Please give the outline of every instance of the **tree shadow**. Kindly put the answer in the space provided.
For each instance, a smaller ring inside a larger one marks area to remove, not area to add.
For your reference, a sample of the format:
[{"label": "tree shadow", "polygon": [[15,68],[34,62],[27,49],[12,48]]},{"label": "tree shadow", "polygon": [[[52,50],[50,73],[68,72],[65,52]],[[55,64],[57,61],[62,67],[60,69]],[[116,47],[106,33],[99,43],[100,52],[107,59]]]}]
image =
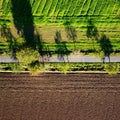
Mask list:
[{"label": "tree shadow", "polygon": [[35,39],[38,50],[39,53],[41,57],[41,62],[48,62],[50,57],[52,56],[52,54],[49,48],[49,46],[44,44],[42,37],[36,29],[36,32]]},{"label": "tree shadow", "polygon": [[25,44],[30,47],[34,48],[36,47],[36,43],[34,39],[34,25],[32,13],[32,9],[30,3],[30,1],[28,0],[11,0],[12,7],[11,7],[13,18],[14,24],[17,30],[17,32],[20,36],[24,37],[25,41]]},{"label": "tree shadow", "polygon": [[30,47],[32,49],[37,49],[42,58],[45,56],[50,56],[48,45],[46,49],[43,41],[42,38],[42,37],[39,33],[35,28],[34,25],[34,21],[32,13],[32,8],[30,2],[30,0],[21,0],[23,1],[19,0],[15,1],[16,0],[11,0],[11,3],[12,7],[11,7],[13,19],[14,24],[17,30],[18,35],[22,37],[23,39],[24,37],[25,42],[23,44],[21,48]]},{"label": "tree shadow", "polygon": [[16,40],[13,35],[12,36],[11,29],[5,24],[4,23],[1,27],[1,36],[5,38],[7,43],[10,43],[8,44],[9,46],[9,53],[10,51],[12,55],[11,55],[15,60],[16,58],[16,53],[18,45],[17,41]]},{"label": "tree shadow", "polygon": [[75,45],[77,36],[77,32],[75,28],[76,27],[71,26],[71,23],[68,21],[67,20],[64,24],[67,35],[68,39],[73,41],[74,45],[74,51],[76,47]]},{"label": "tree shadow", "polygon": [[94,22],[90,19],[89,19],[87,24],[87,28],[86,35],[89,41],[90,40],[91,40],[93,45],[93,49],[92,47],[93,51],[96,51],[95,46],[94,44],[96,43],[94,43],[96,39],[97,41],[99,39],[99,35],[97,27],[92,23]]},{"label": "tree shadow", "polygon": [[92,20],[90,20],[92,19],[88,20],[87,28],[86,35],[88,39],[97,40],[98,40],[99,35],[97,27],[93,24]]},{"label": "tree shadow", "polygon": [[102,51],[104,55],[102,59],[104,63],[105,61],[105,56],[107,56],[109,60],[110,63],[110,55],[113,51],[113,47],[111,43],[109,38],[107,38],[105,34],[103,34],[100,39],[99,42],[101,48],[101,52]]},{"label": "tree shadow", "polygon": [[55,35],[55,39],[54,37],[56,43],[59,44],[61,41],[62,40],[61,33],[60,31],[56,31]]},{"label": "tree shadow", "polygon": [[60,31],[56,31],[55,35],[56,49],[55,53],[57,53],[58,57],[58,58],[60,61],[64,61],[65,63],[65,59],[64,56],[67,56],[67,60],[69,63],[68,56],[69,55],[71,51],[69,51],[67,47],[66,42],[61,42],[62,38],[61,36],[61,32]]}]

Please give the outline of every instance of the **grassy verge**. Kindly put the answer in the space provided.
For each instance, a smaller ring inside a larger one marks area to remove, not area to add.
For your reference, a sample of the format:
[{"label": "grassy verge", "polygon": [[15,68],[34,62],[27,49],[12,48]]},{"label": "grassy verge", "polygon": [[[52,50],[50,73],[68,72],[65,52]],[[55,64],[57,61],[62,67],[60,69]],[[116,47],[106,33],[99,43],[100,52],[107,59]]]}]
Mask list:
[{"label": "grassy verge", "polygon": [[110,74],[117,74],[120,70],[120,63],[103,63],[105,64],[101,63],[43,63],[45,64],[41,63],[37,64],[33,67],[26,67],[19,65],[21,64],[15,63],[10,63],[6,64],[0,64],[0,71],[10,71],[18,73],[25,71],[29,71],[31,74],[35,75],[42,72],[42,73],[48,71],[46,72],[51,71],[56,72],[58,71],[65,74],[68,72],[74,71],[72,72],[88,71],[102,71],[100,72],[104,71]]}]

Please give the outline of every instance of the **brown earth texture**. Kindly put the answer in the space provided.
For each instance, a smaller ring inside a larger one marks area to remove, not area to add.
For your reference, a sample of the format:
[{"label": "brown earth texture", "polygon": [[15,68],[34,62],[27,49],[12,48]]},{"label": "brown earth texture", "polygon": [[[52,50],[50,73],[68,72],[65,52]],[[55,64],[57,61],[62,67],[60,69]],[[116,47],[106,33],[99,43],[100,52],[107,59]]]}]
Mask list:
[{"label": "brown earth texture", "polygon": [[32,76],[27,73],[16,74],[10,73],[0,73],[0,120],[120,120],[120,74],[110,76],[110,75],[102,73],[76,73],[72,74],[70,73],[65,75],[57,73],[50,73],[40,74],[36,76]]}]

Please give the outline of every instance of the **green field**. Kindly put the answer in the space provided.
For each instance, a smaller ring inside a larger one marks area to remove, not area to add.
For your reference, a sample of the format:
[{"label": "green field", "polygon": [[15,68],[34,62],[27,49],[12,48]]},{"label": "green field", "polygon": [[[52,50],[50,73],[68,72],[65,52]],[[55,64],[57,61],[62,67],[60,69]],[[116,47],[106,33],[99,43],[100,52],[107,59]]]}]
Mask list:
[{"label": "green field", "polygon": [[[0,24],[6,24],[10,26],[18,24],[23,24],[24,21],[24,25],[29,23],[25,23],[25,22],[29,22],[30,26],[32,23],[34,26],[39,27],[39,31],[43,37],[44,41],[48,42],[53,41],[54,41],[54,38],[56,30],[57,30],[61,31],[62,39],[65,41],[69,40],[67,39],[64,27],[66,26],[66,21],[70,23],[71,26],[74,26],[77,32],[77,38],[76,38],[78,41],[83,40],[87,40],[86,33],[87,28],[88,24],[88,21],[91,20],[93,24],[93,26],[97,27],[97,29],[100,34],[100,35],[104,33],[112,41],[118,42],[120,37],[120,8],[120,4],[119,0],[68,0],[59,0],[61,1],[55,0],[29,0],[29,4],[26,0],[23,1],[19,0],[12,2],[14,0],[0,0],[0,16],[1,16],[0,20]],[[32,16],[32,21],[28,20],[29,18],[30,20]],[[26,21],[22,19],[27,19]],[[24,17],[27,16],[27,18]]]},{"label": "green field", "polygon": [[66,50],[66,54],[69,52],[78,51],[84,54],[89,54],[100,55],[100,57],[104,55],[120,55],[120,0],[0,0],[0,54],[18,51],[22,48],[27,47],[31,47],[34,49],[38,49],[42,52],[44,51],[51,52],[51,54],[57,54],[57,50],[61,49],[62,51]]},{"label": "green field", "polygon": [[[58,25],[59,24],[63,24],[66,20],[72,22],[73,25],[80,26],[86,26],[87,22],[88,19],[90,18],[94,21],[98,28],[99,27],[103,27],[101,28],[108,27],[118,27],[119,24],[120,26],[120,4],[119,0],[76,0],[48,0],[29,0],[29,3],[25,0],[23,2],[20,0],[15,1],[15,3],[10,1],[14,1],[12,0],[0,0],[0,15],[5,17],[6,20],[10,20],[9,19],[12,15],[12,7],[15,5],[17,9],[16,10],[21,10],[21,12],[19,11],[19,12],[22,16],[24,11],[24,13],[32,12],[31,13],[34,18],[34,23],[38,24],[41,23],[48,24],[53,23]],[[29,9],[30,9],[30,11],[26,10]]]},{"label": "green field", "polygon": [[[0,0],[0,25],[6,24],[8,28],[9,27],[14,26],[17,28],[11,28],[11,30],[15,31],[15,29],[19,29],[15,26],[20,26],[20,25],[24,27],[26,25],[34,26],[35,27],[34,31],[37,28],[42,37],[44,42],[54,42],[54,38],[56,33],[56,31],[60,31],[62,37],[62,41],[72,42],[67,36],[66,29],[67,23],[76,30],[76,36],[77,34],[76,41],[78,42],[83,41],[87,42],[87,38],[86,33],[87,30],[89,25],[88,21],[91,20],[92,22],[92,26],[97,28],[97,29],[99,33],[99,37],[103,34],[105,34],[115,46],[117,45],[117,49],[120,49],[120,45],[114,43],[116,42],[116,43],[120,42],[120,4],[119,0],[67,0],[59,0],[61,1],[55,0],[31,0],[28,2],[25,0],[23,2],[20,0],[15,1],[11,0]],[[14,34],[14,36],[18,38],[20,36],[18,36]],[[21,28],[21,32],[22,30],[24,28]],[[22,20],[25,19],[27,20]]]},{"label": "green field", "polygon": [[40,64],[36,66],[35,66],[32,68],[25,68],[20,66],[20,64],[16,63],[10,63],[4,64],[5,63],[1,64],[0,65],[0,71],[4,72],[7,71],[9,72],[10,71],[17,73],[26,72],[24,71],[28,72],[28,70],[31,74],[35,75],[39,73],[43,73],[47,71],[47,72],[50,71],[57,72],[61,72],[65,74],[72,71],[80,72],[81,71],[83,72],[84,71],[88,72],[95,71],[99,72],[102,71],[106,72],[112,75],[113,74],[117,74],[120,70],[120,64],[118,63],[109,63],[111,64],[107,63],[103,64],[99,63],[47,63],[43,65],[44,64]]}]

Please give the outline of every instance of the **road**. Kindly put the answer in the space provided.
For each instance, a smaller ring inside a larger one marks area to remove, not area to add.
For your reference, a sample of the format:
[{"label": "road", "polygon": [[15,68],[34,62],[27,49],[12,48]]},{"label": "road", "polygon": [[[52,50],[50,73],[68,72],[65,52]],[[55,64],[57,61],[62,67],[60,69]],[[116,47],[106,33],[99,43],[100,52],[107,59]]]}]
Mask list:
[{"label": "road", "polygon": [[120,74],[115,75],[111,76],[107,74],[97,73],[92,74],[88,73],[69,74],[63,75],[65,74],[58,74],[52,73],[40,74],[37,76],[31,76],[27,73],[16,74],[8,73],[0,73],[0,120],[119,120],[120,116]]},{"label": "road", "polygon": [[112,56],[108,57],[106,56],[102,58],[100,58],[93,56],[85,55],[85,56],[71,55],[69,56],[55,56],[47,57],[47,56],[40,59],[40,61],[51,62],[83,62],[87,63],[96,62],[102,62],[100,63],[105,62],[120,62],[120,56]]},{"label": "road", "polygon": [[[103,58],[98,58],[94,56],[87,56],[89,55],[81,56],[75,55],[71,55],[69,56],[53,56],[49,57],[45,56],[42,58],[41,56],[40,61],[43,62],[41,61],[48,62],[87,62],[85,63],[94,62],[102,62],[100,63],[105,62],[110,62],[108,61],[113,62],[120,62],[120,56],[110,56],[110,60],[107,56]],[[0,63],[7,63],[14,62],[18,62],[18,60],[8,56],[9,57],[4,57],[0,56]]]}]

